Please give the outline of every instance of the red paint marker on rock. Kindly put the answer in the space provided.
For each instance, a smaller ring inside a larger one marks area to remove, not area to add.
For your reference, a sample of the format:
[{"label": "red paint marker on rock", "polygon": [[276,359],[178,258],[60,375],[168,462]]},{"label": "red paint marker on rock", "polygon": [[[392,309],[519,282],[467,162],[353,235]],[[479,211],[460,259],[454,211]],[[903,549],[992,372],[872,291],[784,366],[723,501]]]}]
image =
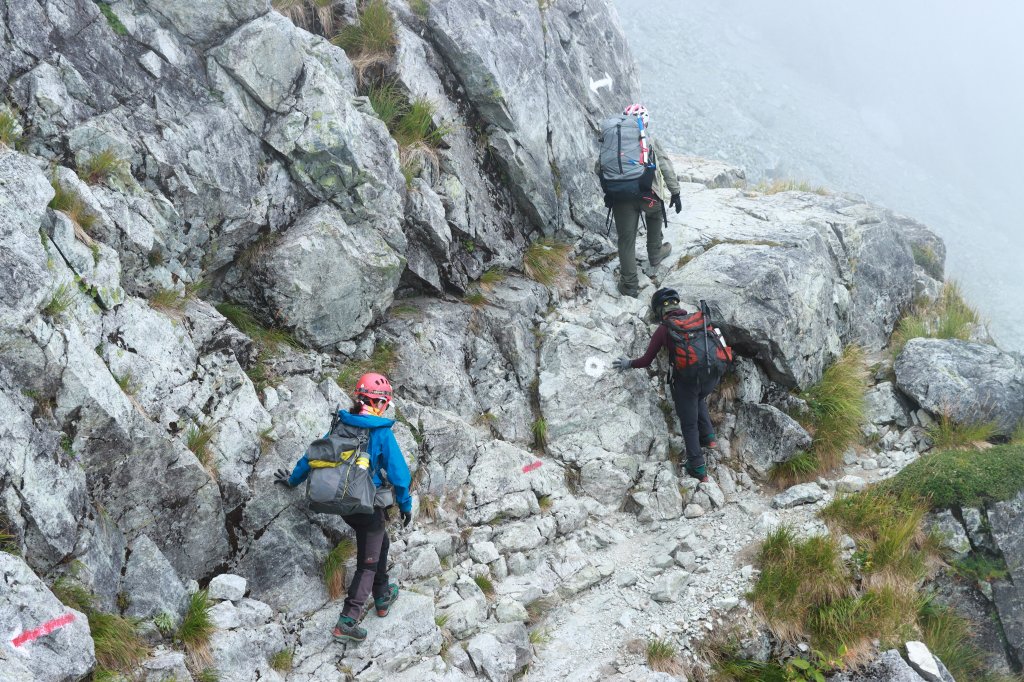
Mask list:
[{"label": "red paint marker on rock", "polygon": [[25,644],[48,634],[71,623],[76,619],[74,613],[68,613],[47,622],[36,628],[24,632],[13,639],[12,643],[15,648],[20,647]]},{"label": "red paint marker on rock", "polygon": [[537,469],[542,465],[542,461],[536,461],[526,465],[522,469],[523,473],[528,473]]}]

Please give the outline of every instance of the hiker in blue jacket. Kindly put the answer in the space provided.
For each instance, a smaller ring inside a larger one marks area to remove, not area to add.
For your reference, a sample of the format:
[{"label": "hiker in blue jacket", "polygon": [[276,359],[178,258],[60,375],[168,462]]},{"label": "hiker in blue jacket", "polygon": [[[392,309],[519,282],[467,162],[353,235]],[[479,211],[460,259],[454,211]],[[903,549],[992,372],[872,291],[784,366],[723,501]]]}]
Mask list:
[{"label": "hiker in blue jacket", "polygon": [[[355,531],[357,547],[357,568],[350,584],[341,614],[333,633],[335,641],[357,643],[365,640],[368,631],[358,625],[366,601],[372,590],[377,616],[386,617],[391,606],[398,598],[399,586],[388,581],[387,560],[390,541],[387,531],[387,507],[375,507],[374,513],[343,515],[343,519]],[[392,388],[387,378],[380,374],[370,373],[361,376],[354,394],[355,412],[339,411],[338,416],[341,422],[350,426],[369,429],[369,440],[366,448],[373,467],[375,485],[382,486],[381,470],[386,474],[386,481],[393,487],[395,504],[399,507],[403,526],[408,526],[412,519],[411,477],[407,464],[391,429],[395,421],[381,416],[387,408],[393,395]],[[294,487],[305,481],[310,472],[310,464],[304,453],[291,473],[281,468],[275,475],[275,483]]]}]

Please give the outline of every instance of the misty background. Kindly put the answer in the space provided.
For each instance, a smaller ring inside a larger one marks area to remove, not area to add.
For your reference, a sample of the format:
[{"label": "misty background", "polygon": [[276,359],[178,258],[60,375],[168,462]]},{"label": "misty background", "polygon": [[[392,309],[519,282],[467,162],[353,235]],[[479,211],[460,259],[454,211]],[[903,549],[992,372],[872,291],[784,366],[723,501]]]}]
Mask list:
[{"label": "misty background", "polygon": [[744,167],[752,184],[764,178],[788,178],[857,194],[926,223],[947,242],[947,277],[959,281],[969,302],[981,311],[1001,348],[1024,351],[1024,283],[1020,275],[1024,252],[1018,195],[1024,147],[1024,54],[1019,37],[1024,29],[1024,3],[916,0],[828,3],[812,0],[712,0],[614,0],[640,69],[642,90],[651,114],[652,131],[670,151],[716,158]]}]

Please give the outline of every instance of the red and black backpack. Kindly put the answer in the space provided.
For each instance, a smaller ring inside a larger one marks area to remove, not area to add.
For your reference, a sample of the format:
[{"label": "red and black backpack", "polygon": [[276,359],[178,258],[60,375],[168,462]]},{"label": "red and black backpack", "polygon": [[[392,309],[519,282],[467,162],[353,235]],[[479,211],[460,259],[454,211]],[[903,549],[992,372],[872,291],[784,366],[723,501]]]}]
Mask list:
[{"label": "red and black backpack", "polygon": [[733,350],[726,343],[720,331],[709,322],[705,311],[699,310],[690,314],[678,309],[667,314],[663,321],[668,330],[669,348],[673,371],[678,376],[697,377],[702,370],[721,376],[733,361]]}]

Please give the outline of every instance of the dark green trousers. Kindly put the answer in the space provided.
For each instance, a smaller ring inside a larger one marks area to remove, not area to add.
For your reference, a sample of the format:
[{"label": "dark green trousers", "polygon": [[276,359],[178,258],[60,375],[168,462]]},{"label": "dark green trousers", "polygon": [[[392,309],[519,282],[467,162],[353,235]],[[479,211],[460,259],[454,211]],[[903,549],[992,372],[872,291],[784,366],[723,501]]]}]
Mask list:
[{"label": "dark green trousers", "polygon": [[617,242],[620,265],[620,281],[622,289],[634,296],[639,289],[635,248],[640,216],[644,212],[647,228],[647,242],[648,262],[657,257],[662,243],[663,231],[663,217],[661,203],[656,203],[654,207],[642,206],[640,200],[614,204],[612,208],[617,234]]}]

